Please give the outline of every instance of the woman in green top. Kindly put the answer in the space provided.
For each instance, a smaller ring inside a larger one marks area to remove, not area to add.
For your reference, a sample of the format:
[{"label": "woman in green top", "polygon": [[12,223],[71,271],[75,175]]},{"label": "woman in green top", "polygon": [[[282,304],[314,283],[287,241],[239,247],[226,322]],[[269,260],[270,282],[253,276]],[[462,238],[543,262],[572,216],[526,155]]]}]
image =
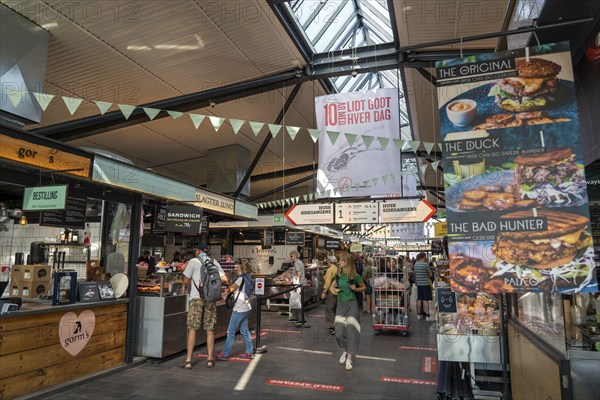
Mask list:
[{"label": "woman in green top", "polygon": [[358,350],[361,329],[360,324],[360,313],[355,292],[361,292],[365,291],[366,287],[360,275],[357,274],[355,265],[351,254],[345,253],[340,256],[339,266],[340,270],[339,275],[336,275],[335,280],[336,285],[339,290],[336,312],[335,323],[335,336],[339,346],[345,349],[339,360],[340,364],[345,365],[345,369],[348,371],[352,370],[353,364],[353,360]]}]

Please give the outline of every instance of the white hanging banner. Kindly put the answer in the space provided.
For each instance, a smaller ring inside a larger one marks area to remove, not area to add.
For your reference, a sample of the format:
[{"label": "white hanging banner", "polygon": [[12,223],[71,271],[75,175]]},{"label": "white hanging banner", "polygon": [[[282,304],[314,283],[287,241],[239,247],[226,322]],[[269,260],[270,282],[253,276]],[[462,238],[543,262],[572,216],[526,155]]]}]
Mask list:
[{"label": "white hanging banner", "polygon": [[[349,190],[333,191],[335,197],[363,196],[389,194],[398,194],[401,190],[400,183],[383,187],[364,187],[355,184],[390,171],[400,169],[400,153],[394,148],[379,146],[371,146],[375,135],[391,140],[400,138],[397,88],[387,88],[361,92],[343,93],[317,97],[315,102],[317,126],[322,133],[330,131],[352,133],[345,133],[347,141],[336,141],[334,145],[328,140],[319,140],[319,167],[317,175],[318,189],[329,190],[349,187]],[[362,141],[356,141],[356,135],[362,136]]]},{"label": "white hanging banner", "polygon": [[98,108],[102,116],[103,115],[104,115],[112,105],[112,103],[101,101],[94,101],[94,102]]},{"label": "white hanging banner", "polygon": [[211,116],[209,116],[209,118],[215,130],[215,132],[218,132],[219,129],[223,123],[225,119],[221,117]]},{"label": "white hanging banner", "polygon": [[136,107],[131,105],[119,104],[118,105],[118,106],[125,118],[127,120],[135,109]]},{"label": "white hanging banner", "polygon": [[264,125],[265,124],[261,122],[249,121],[249,124],[255,136],[257,136]]},{"label": "white hanging banner", "polygon": [[182,112],[167,110],[167,112],[173,119],[177,119],[181,117],[183,114]]},{"label": "white hanging banner", "polygon": [[286,126],[286,129],[291,139],[294,140],[296,136],[300,129],[299,127],[291,126]]},{"label": "white hanging banner", "polygon": [[68,109],[71,115],[75,115],[74,114],[82,102],[83,101],[82,99],[64,96],[62,96],[63,101]]},{"label": "white hanging banner", "polygon": [[156,116],[162,110],[154,108],[142,107],[143,110],[149,118],[151,120],[153,120]]},{"label": "white hanging banner", "polygon": [[273,124],[269,123],[268,126],[270,132],[273,138],[276,138],[282,127],[281,125],[277,124]]},{"label": "white hanging banner", "polygon": [[230,123],[232,127],[234,134],[236,134],[237,136],[238,133],[245,121],[244,120],[229,118]]},{"label": "white hanging banner", "polygon": [[207,116],[200,114],[189,114],[189,116],[193,123],[196,129],[198,129],[200,125],[205,118]]},{"label": "white hanging banner", "polygon": [[47,93],[32,92],[32,94],[35,98],[42,109],[45,112],[49,104],[53,99],[56,95],[45,94]]}]

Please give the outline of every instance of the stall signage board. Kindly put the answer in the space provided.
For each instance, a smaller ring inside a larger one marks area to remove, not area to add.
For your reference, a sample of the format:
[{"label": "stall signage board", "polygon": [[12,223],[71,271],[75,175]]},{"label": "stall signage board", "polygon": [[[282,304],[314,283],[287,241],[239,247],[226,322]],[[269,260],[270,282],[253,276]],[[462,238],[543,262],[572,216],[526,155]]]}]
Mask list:
[{"label": "stall signage board", "polygon": [[378,223],[379,215],[378,204],[373,202],[363,202],[359,203],[341,203],[335,204],[335,224],[360,223],[374,224]]},{"label": "stall signage board", "polygon": [[436,295],[438,305],[438,309],[439,313],[456,313],[457,309],[456,294],[452,292],[450,288],[437,288],[437,297]]},{"label": "stall signage board", "polygon": [[434,233],[435,237],[440,237],[447,236],[448,234],[447,226],[447,222],[438,222],[434,224]]},{"label": "stall signage board", "polygon": [[[472,293],[552,292],[561,293],[596,292],[598,288],[590,228],[591,224],[584,170],[584,161],[571,52],[568,41],[436,62],[440,132],[442,139],[443,163],[448,230],[448,249],[450,259],[461,256],[463,261],[450,264],[451,287],[454,291]],[[515,95],[523,84],[527,86],[528,97]]]},{"label": "stall signage board", "polygon": [[202,221],[202,209],[194,206],[168,206],[167,209],[164,225],[165,232],[199,233],[200,233]]},{"label": "stall signage board", "polygon": [[214,193],[199,189],[196,189],[196,193],[195,198],[197,202],[196,205],[205,209],[214,211],[219,212],[224,214],[233,215],[235,208],[235,204],[234,200]]},{"label": "stall signage board", "polygon": [[286,232],[285,235],[285,244],[288,245],[296,245],[303,246],[305,243],[305,233],[303,232]]},{"label": "stall signage board", "polygon": [[592,168],[587,167],[585,171],[587,185],[588,195],[590,201],[600,201],[600,167]]},{"label": "stall signage board", "polygon": [[285,216],[289,221],[295,225],[329,224],[334,224],[334,208],[333,203],[320,203],[318,204],[310,204],[294,205],[286,212]]},{"label": "stall signage board", "polygon": [[92,161],[92,155],[89,158],[67,152],[54,148],[36,144],[23,140],[0,134],[0,158],[3,158],[55,171],[61,171],[68,174],[86,177],[90,176]]},{"label": "stall signage board", "polygon": [[265,229],[263,232],[263,239],[262,246],[265,247],[270,247],[274,245],[274,231],[272,230]]},{"label": "stall signage board", "polygon": [[256,205],[245,202],[239,200],[235,200],[235,215],[238,216],[255,220],[259,219],[258,218],[258,208]]},{"label": "stall signage board", "polygon": [[42,186],[25,188],[24,191],[23,205],[22,210],[25,211],[60,210],[65,209],[68,191],[68,185],[56,185],[54,186]]},{"label": "stall signage board", "polygon": [[161,234],[165,232],[165,222],[167,210],[167,205],[162,203],[155,204],[153,224],[152,225],[152,233]]},{"label": "stall signage board", "polygon": [[65,209],[61,210],[47,211],[42,211],[40,218],[40,226],[63,227],[82,229],[85,229],[87,199],[68,196],[67,199]]},{"label": "stall signage board", "polygon": [[402,199],[398,200],[388,200],[379,202],[379,209],[380,223],[411,222],[425,222],[430,219],[436,211],[435,207],[425,200],[411,199]]},{"label": "stall signage board", "polygon": [[340,248],[340,242],[339,240],[325,239],[324,245],[324,249],[327,250],[339,250]]},{"label": "stall signage board", "polygon": [[361,244],[352,243],[350,247],[350,252],[354,252],[352,253],[358,252],[362,252],[363,250],[363,245]]}]

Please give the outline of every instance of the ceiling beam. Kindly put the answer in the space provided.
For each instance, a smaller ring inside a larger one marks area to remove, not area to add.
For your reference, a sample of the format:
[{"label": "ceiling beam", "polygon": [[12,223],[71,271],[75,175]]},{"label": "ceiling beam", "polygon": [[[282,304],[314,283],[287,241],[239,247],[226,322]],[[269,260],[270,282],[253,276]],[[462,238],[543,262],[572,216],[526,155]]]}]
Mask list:
[{"label": "ceiling beam", "polygon": [[[240,182],[233,197],[239,197],[244,187],[250,178],[255,168],[267,147],[273,135],[267,134],[260,148],[257,152],[252,162],[248,168],[247,168],[244,176]],[[281,124],[285,115],[292,104],[300,89],[301,85],[297,84],[293,89],[279,114],[274,123],[277,124]]]},{"label": "ceiling beam", "polygon": [[307,176],[288,183],[266,192],[261,193],[257,195],[248,198],[244,201],[253,202],[259,199],[288,189],[299,184],[312,180],[314,177],[312,174]]}]

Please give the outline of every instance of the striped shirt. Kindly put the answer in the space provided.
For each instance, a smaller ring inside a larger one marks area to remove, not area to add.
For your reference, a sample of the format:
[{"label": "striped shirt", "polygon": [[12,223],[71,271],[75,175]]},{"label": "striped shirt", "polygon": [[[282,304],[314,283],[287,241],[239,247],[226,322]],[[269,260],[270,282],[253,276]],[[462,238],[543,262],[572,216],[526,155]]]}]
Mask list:
[{"label": "striped shirt", "polygon": [[430,282],[428,275],[429,267],[427,263],[422,261],[417,261],[414,265],[415,280],[417,286],[429,286]]}]

